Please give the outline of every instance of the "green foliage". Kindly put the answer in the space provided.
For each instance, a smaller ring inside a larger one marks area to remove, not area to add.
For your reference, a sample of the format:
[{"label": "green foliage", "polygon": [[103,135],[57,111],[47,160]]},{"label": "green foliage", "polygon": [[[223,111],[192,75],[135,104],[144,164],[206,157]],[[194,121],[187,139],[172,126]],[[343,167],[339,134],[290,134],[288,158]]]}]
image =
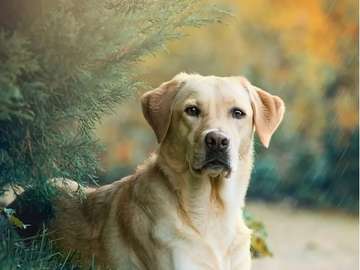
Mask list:
[{"label": "green foliage", "polygon": [[38,241],[34,241],[31,245],[25,245],[22,239],[19,238],[13,229],[2,224],[1,230],[0,247],[1,252],[0,255],[0,268],[8,270],[23,269],[29,270],[36,269],[42,270],[53,269],[73,269],[75,268],[66,267],[66,261],[62,259],[60,254],[51,251],[52,245],[47,239],[44,234],[40,237]]},{"label": "green foliage", "polygon": [[245,210],[244,213],[244,217],[247,227],[251,229],[252,230],[251,241],[251,253],[253,258],[258,258],[270,256],[271,257],[273,256],[272,252],[269,249],[267,243],[267,232],[265,227],[264,224],[253,217],[250,212]]},{"label": "green foliage", "polygon": [[[256,161],[251,184],[248,193],[249,197],[257,199],[263,199],[273,201],[277,201],[285,199],[290,199],[297,205],[310,207],[335,207],[342,208],[351,212],[357,212],[359,208],[358,200],[359,196],[359,183],[357,178],[359,162],[358,156],[359,142],[359,134],[357,129],[349,131],[345,131],[338,128],[329,126],[322,138],[323,142],[322,149],[320,149],[308,142],[304,142],[299,138],[291,138],[290,143],[284,140],[281,136],[273,142],[275,154],[269,154],[261,151],[259,146],[259,155]],[[291,149],[284,149],[284,144],[288,145],[292,145]],[[293,153],[290,157],[288,151]]]},{"label": "green foliage", "polygon": [[0,4],[1,14],[14,11],[17,21],[0,21],[0,169],[0,188],[9,183],[25,187],[36,186],[43,188],[46,180],[52,177],[67,177],[80,181],[87,181],[94,178],[100,149],[93,136],[93,128],[103,115],[112,111],[114,106],[136,91],[143,84],[135,79],[137,73],[132,65],[148,54],[163,48],[165,41],[181,37],[181,29],[186,26],[198,26],[221,19],[222,12],[213,7],[202,8],[198,1],[187,0],[179,1],[154,1],[150,3],[143,1],[120,1],[70,0],[34,1],[30,4],[25,1],[19,1],[5,1]]}]

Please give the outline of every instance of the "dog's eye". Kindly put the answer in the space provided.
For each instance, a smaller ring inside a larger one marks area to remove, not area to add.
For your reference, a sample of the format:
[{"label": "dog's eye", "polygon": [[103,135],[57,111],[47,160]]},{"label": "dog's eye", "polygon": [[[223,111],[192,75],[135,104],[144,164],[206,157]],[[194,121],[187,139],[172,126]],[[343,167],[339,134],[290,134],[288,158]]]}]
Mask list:
[{"label": "dog's eye", "polygon": [[231,111],[232,117],[236,119],[240,119],[244,117],[245,116],[246,116],[245,112],[238,108],[233,108]]},{"label": "dog's eye", "polygon": [[185,113],[190,116],[197,117],[200,115],[200,109],[197,107],[193,105],[189,106],[185,108]]}]

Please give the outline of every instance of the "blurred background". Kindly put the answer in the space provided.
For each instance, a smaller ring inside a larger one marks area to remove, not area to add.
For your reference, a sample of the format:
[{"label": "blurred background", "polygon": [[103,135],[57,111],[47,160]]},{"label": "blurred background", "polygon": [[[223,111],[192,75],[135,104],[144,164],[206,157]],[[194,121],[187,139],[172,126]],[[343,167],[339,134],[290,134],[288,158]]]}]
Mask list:
[{"label": "blurred background", "polygon": [[358,2],[351,0],[306,0],[302,1],[280,0],[220,0],[219,4],[230,8],[232,15],[224,23],[187,31],[188,38],[170,43],[166,51],[155,57],[149,56],[140,65],[143,80],[150,84],[129,101],[119,106],[111,116],[105,117],[97,127],[96,132],[100,140],[107,148],[100,159],[104,170],[98,173],[102,182],[110,182],[131,173],[157,147],[154,134],[143,118],[138,97],[144,92],[156,87],[182,71],[216,75],[244,75],[254,84],[284,99],[287,109],[284,121],[272,140],[270,148],[265,150],[256,142],[256,160],[248,196],[248,205],[251,212],[264,222],[269,234],[269,245],[275,257],[254,261],[254,269],[303,269],[326,270],[359,269],[358,251],[359,174],[358,63]]}]

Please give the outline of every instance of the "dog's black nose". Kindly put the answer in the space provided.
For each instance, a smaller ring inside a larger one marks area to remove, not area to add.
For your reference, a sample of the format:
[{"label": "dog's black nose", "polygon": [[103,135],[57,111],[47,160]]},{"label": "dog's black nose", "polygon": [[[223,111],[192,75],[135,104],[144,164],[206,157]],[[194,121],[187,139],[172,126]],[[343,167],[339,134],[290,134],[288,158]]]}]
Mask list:
[{"label": "dog's black nose", "polygon": [[228,148],[229,144],[229,140],[224,134],[219,132],[211,131],[205,137],[205,143],[208,149],[211,150],[225,150]]}]

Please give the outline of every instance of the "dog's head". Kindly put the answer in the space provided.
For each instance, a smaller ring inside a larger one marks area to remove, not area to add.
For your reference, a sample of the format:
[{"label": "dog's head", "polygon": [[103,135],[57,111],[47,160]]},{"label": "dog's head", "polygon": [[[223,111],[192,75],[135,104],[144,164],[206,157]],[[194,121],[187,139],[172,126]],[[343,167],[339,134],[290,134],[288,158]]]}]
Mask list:
[{"label": "dog's head", "polygon": [[210,177],[227,176],[234,170],[240,158],[251,150],[253,135],[255,129],[264,147],[268,147],[272,135],[282,120],[285,108],[282,100],[254,86],[242,77],[220,77],[181,73],[168,82],[163,83],[159,88],[146,93],[142,97],[142,105],[144,116],[154,131],[158,141],[161,145],[160,150],[164,152],[172,162],[173,166],[188,169],[195,175],[209,175]]}]

